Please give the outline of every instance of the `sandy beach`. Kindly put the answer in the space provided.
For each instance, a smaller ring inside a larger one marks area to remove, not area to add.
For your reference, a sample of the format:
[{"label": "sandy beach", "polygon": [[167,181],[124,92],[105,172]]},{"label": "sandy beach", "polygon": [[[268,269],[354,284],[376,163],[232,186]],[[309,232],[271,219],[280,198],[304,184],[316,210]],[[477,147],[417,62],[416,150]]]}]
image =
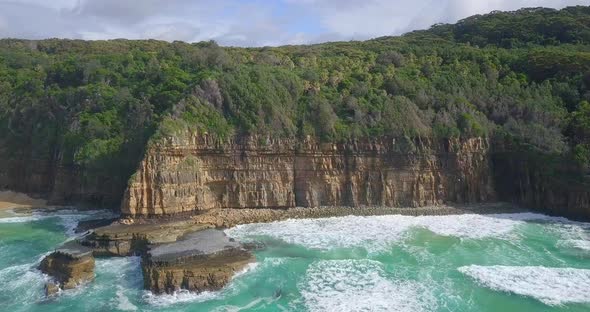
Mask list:
[{"label": "sandy beach", "polygon": [[35,199],[28,196],[28,195],[11,191],[0,191],[0,209],[22,208],[37,207],[41,207],[46,205],[46,200],[40,199]]}]

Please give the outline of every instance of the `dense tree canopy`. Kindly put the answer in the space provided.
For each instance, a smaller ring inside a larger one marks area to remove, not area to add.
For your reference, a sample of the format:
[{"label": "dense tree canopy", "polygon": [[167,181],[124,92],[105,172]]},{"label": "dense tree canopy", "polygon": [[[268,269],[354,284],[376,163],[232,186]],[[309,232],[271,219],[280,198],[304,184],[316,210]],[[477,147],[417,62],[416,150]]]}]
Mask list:
[{"label": "dense tree canopy", "polygon": [[362,42],[345,42],[270,48],[222,48],[211,42],[198,43],[114,40],[108,41],[51,40],[33,41],[8,39],[0,40],[0,140],[13,157],[53,158],[63,162],[120,173],[132,171],[150,138],[157,130],[159,135],[174,135],[175,131],[190,127],[221,136],[237,134],[255,134],[297,138],[311,136],[323,141],[344,141],[357,138],[384,136],[429,137],[464,137],[506,135],[546,152],[572,155],[586,167],[590,158],[590,7],[571,7],[562,10],[532,9],[470,17],[454,25],[437,25],[429,30],[410,33],[400,37],[385,37]]}]

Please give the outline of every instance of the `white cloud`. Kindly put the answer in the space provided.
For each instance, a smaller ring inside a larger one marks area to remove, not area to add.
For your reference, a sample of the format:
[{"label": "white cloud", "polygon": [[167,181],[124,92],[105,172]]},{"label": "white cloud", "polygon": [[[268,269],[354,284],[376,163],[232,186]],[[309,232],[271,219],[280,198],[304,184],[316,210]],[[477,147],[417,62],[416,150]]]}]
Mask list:
[{"label": "white cloud", "polygon": [[440,22],[453,22],[471,15],[485,13],[495,10],[515,10],[522,7],[535,7],[540,6],[560,8],[570,5],[590,5],[590,0],[255,0],[249,1],[231,0],[73,0],[0,0],[0,37],[32,38],[36,39],[52,37],[92,39],[126,38],[132,39],[151,38],[171,41],[175,40],[196,41],[213,39],[225,45],[255,46],[310,43],[331,40],[363,39],[386,35],[394,35],[417,29],[423,29]]},{"label": "white cloud", "polygon": [[472,15],[486,13],[496,10],[510,11],[525,7],[541,7],[561,8],[571,5],[590,5],[590,0],[421,0],[366,0],[362,1],[342,0],[284,0],[294,4],[312,6],[318,10],[322,23],[327,30],[345,37],[361,39],[372,37],[395,34],[399,34],[413,30],[426,28],[437,23],[450,23]]}]

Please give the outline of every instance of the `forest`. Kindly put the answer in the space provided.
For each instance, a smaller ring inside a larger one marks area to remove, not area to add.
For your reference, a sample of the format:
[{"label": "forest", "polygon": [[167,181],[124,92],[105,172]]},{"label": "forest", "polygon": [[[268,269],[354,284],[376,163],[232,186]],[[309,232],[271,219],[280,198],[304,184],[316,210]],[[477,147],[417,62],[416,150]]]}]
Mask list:
[{"label": "forest", "polygon": [[66,164],[113,174],[125,179],[133,172],[150,139],[169,136],[188,128],[218,136],[253,135],[303,138],[310,136],[326,143],[385,136],[415,138],[421,137],[438,138],[500,137],[517,142],[538,153],[556,155],[573,162],[585,173],[590,166],[590,7],[577,6],[559,10],[535,8],[473,16],[453,24],[434,25],[431,29],[364,41],[339,42],[309,45],[254,48],[221,47],[214,42],[197,43],[123,40],[95,41],[51,39],[38,41],[14,39],[0,39],[0,141],[4,155],[12,158],[49,159]]}]

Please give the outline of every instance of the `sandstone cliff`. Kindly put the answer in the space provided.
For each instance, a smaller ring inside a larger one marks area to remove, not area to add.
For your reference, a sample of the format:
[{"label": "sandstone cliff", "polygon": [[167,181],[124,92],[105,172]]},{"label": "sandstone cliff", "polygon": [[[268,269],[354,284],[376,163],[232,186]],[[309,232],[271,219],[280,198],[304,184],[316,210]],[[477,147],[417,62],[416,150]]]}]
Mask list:
[{"label": "sandstone cliff", "polygon": [[584,175],[579,167],[571,160],[560,157],[540,154],[533,151],[527,151],[505,142],[496,142],[492,157],[497,193],[502,200],[515,202],[524,207],[552,215],[563,216],[572,219],[586,221],[590,220],[590,177]]},{"label": "sandstone cliff", "polygon": [[238,137],[222,140],[204,134],[186,133],[151,144],[137,171],[130,180],[121,205],[122,214],[134,216],[153,216],[202,211],[217,208],[272,208],[338,206],[355,206],[416,207],[451,202],[460,203],[489,201],[495,198],[489,154],[489,142],[484,139],[433,141],[410,141],[406,139],[387,139],[356,141],[343,144],[321,144],[309,139],[299,142],[292,140],[278,140],[256,137]]},{"label": "sandstone cliff", "polygon": [[54,146],[50,154],[39,155],[22,151],[15,152],[8,149],[9,142],[0,141],[0,190],[10,190],[30,194],[47,199],[49,204],[62,205],[87,205],[92,207],[113,208],[118,207],[122,197],[126,181],[129,173],[121,171],[119,176],[114,176],[96,168],[84,167],[63,159],[65,157],[59,152],[60,146]]}]

